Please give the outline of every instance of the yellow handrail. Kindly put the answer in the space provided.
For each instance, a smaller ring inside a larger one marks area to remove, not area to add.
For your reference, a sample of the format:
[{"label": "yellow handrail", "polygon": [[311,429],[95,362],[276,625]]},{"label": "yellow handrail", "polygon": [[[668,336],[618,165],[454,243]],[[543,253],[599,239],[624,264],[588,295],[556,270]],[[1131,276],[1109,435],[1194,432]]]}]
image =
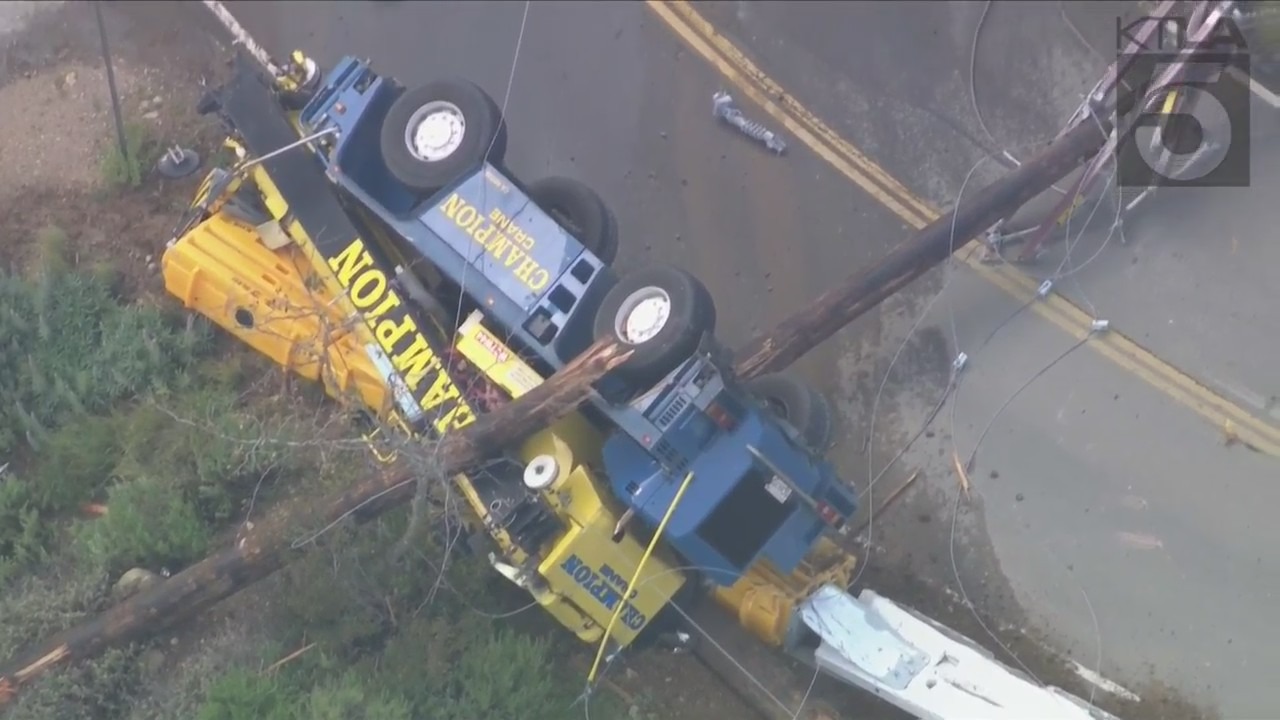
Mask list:
[{"label": "yellow handrail", "polygon": [[[628,591],[634,588],[639,579],[642,570],[652,553],[667,524],[693,477],[693,473],[689,472],[684,479],[670,505],[667,509],[627,586]],[[588,677],[588,686],[594,683],[612,629],[626,603],[625,595],[618,603],[607,625]]]}]

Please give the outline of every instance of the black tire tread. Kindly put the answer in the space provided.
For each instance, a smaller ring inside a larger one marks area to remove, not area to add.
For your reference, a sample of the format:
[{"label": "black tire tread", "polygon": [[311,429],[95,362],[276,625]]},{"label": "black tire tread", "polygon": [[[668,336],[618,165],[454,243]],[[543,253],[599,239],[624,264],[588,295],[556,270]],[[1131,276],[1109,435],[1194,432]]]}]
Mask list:
[{"label": "black tire tread", "polygon": [[[393,102],[384,119],[380,134],[380,149],[387,168],[396,179],[410,189],[423,194],[434,193],[486,159],[496,165],[501,164],[506,148],[506,126],[497,103],[478,85],[466,79],[442,79],[405,91]],[[404,145],[404,128],[418,107],[435,100],[444,100],[455,104],[465,117],[467,126],[461,147],[451,156],[438,162],[428,163],[415,158]]]},{"label": "black tire tread", "polygon": [[548,177],[529,183],[528,195],[558,222],[564,222],[573,227],[566,227],[583,245],[606,265],[611,265],[616,258],[619,246],[617,222],[611,210],[598,193],[584,183],[570,178],[560,177]]},{"label": "black tire tread", "polygon": [[776,373],[761,376],[747,382],[747,389],[772,412],[775,404],[784,408],[777,419],[790,425],[802,437],[809,448],[817,452],[823,452],[830,443],[832,427],[832,414],[829,401],[809,386],[788,374]]},{"label": "black tire tread", "polygon": [[671,298],[673,307],[666,325],[653,340],[638,346],[631,346],[632,355],[617,371],[635,386],[648,386],[658,381],[695,352],[704,334],[714,332],[715,309],[709,293],[697,278],[683,269],[664,265],[655,265],[631,272],[623,276],[604,298],[597,309],[594,324],[594,338],[621,341],[616,335],[614,325],[615,316],[628,296],[644,287],[657,286],[665,290]]}]

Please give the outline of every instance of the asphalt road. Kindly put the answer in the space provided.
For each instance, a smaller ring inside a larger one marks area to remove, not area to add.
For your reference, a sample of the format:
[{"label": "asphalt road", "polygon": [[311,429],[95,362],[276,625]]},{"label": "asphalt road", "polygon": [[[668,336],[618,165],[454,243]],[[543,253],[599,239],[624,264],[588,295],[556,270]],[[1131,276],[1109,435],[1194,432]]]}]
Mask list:
[{"label": "asphalt road", "polygon": [[[1223,444],[1219,429],[1085,347],[1040,372],[1075,341],[1030,313],[1023,313],[984,340],[1018,305],[960,266],[932,274],[826,344],[797,369],[836,400],[842,420],[834,459],[860,488],[918,429],[942,396],[957,346],[973,356],[960,390],[927,433],[876,488],[881,497],[914,467],[925,478],[872,527],[874,579],[909,573],[955,588],[1011,625],[1044,635],[1084,664],[1137,689],[1152,675],[1228,716],[1270,715],[1269,662],[1280,635],[1269,618],[1280,566],[1267,552],[1280,538],[1268,519],[1276,459]],[[346,53],[368,56],[382,70],[412,85],[449,73],[467,75],[506,103],[510,127],[509,165],[525,177],[566,174],[592,183],[615,208],[623,229],[622,264],[662,261],[689,267],[704,278],[718,302],[721,337],[733,346],[879,256],[907,233],[903,222],[801,147],[778,159],[712,121],[709,96],[725,82],[639,3],[533,3],[521,35],[522,3],[331,2],[296,11],[284,3],[228,3],[239,19],[275,54],[300,46],[329,62]],[[941,206],[957,196],[967,176],[980,183],[999,170],[991,161],[972,171],[986,147],[1021,147],[1056,131],[1104,63],[1116,8],[1110,3],[1071,3],[1071,16],[1096,49],[1090,50],[1066,28],[1057,3],[996,3],[987,18],[977,53],[977,94],[991,137],[976,123],[967,68],[982,3],[741,3],[712,3],[702,11],[783,86],[917,193]],[[1263,266],[1231,267],[1266,258],[1262,226],[1238,231],[1241,256],[1186,244],[1175,264],[1154,235],[1140,240],[1162,263],[1100,258],[1078,286],[1133,337],[1146,338],[1208,384],[1220,376],[1264,398],[1275,391],[1271,341],[1251,321],[1270,318],[1263,289],[1228,297],[1207,286],[1187,293],[1188,277],[1208,266],[1220,288],[1249,277],[1266,288]],[[982,439],[970,482],[975,496],[951,522],[958,492],[951,453],[966,457]],[[1157,309],[1173,297],[1178,318],[1194,318],[1199,334],[1171,334]],[[1244,301],[1255,309],[1224,325],[1214,315]],[[862,440],[873,424],[875,441],[868,460]],[[1162,214],[1178,230],[1192,221]]]},{"label": "asphalt road", "polygon": [[[1268,678],[1278,634],[1271,617],[1280,571],[1274,552],[1280,533],[1269,519],[1278,459],[1224,442],[1224,430],[1085,347],[1067,354],[1075,340],[1025,311],[987,339],[1020,306],[958,266],[922,326],[973,356],[969,371],[932,439],[919,442],[905,460],[937,479],[935,494],[946,497],[952,451],[967,459],[981,440],[971,478],[982,497],[982,515],[961,515],[959,544],[936,543],[921,563],[918,538],[899,558],[922,574],[946,577],[955,563],[962,579],[976,549],[991,540],[999,570],[1029,622],[1084,664],[1136,687],[1148,672],[1205,707],[1229,717],[1273,716],[1276,706]],[[995,162],[982,161],[983,146],[1028,155],[1020,146],[1054,134],[1114,53],[1114,18],[1128,8],[1118,3],[993,3],[975,50],[974,35],[985,3],[737,3],[711,3],[703,12],[778,82],[918,194],[945,207],[961,194],[966,176],[994,173]],[[1058,283],[1067,296],[1191,377],[1237,404],[1238,414],[1264,423],[1275,438],[1277,416],[1275,244],[1271,241],[1276,213],[1275,110],[1255,101],[1252,188],[1166,191],[1127,227],[1126,242],[1106,241],[1106,225],[1082,238]],[[918,497],[888,517],[882,542],[891,549],[911,534],[912,518],[931,517],[931,507]],[[1030,272],[1049,275],[1062,260],[1059,252]],[[932,404],[919,397],[906,413],[922,416]],[[973,110],[975,92],[986,131]]]}]

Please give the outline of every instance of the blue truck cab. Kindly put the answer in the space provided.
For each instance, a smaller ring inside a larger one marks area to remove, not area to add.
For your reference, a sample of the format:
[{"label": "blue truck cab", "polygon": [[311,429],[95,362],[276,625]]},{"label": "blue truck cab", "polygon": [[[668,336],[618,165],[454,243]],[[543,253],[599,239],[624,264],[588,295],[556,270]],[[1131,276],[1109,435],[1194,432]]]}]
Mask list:
[{"label": "blue truck cab", "polygon": [[721,349],[709,338],[693,357],[639,398],[609,413],[618,428],[604,443],[602,454],[612,492],[649,527],[656,527],[673,501],[686,472],[695,476],[669,519],[665,539],[712,583],[730,585],[762,558],[784,573],[792,572],[828,528],[839,529],[856,510],[856,499],[829,462],[808,448],[797,429],[774,418],[722,369],[731,366]]},{"label": "blue truck cab", "polygon": [[616,278],[606,265],[529,197],[522,186],[499,166],[506,140],[489,148],[487,154],[429,196],[406,186],[390,172],[379,147],[382,121],[403,90],[392,79],[379,76],[364,62],[348,57],[338,64],[299,117],[307,133],[336,128],[336,138],[320,157],[332,182],[404,241],[410,254],[425,258],[468,297],[481,306],[487,316],[551,371],[569,361],[590,344],[592,308]]},{"label": "blue truck cab", "polygon": [[423,261],[484,314],[484,323],[545,372],[555,372],[604,334],[633,346],[632,361],[605,378],[592,405],[610,431],[601,452],[612,492],[650,531],[661,522],[687,472],[695,476],[667,525],[665,540],[714,583],[729,586],[762,558],[785,574],[794,570],[827,528],[839,528],[856,510],[855,498],[828,462],[807,445],[794,417],[783,423],[732,376],[730,358],[713,337],[714,307],[709,294],[695,278],[675,269],[644,269],[619,277],[612,269],[611,216],[600,199],[581,190],[562,195],[570,211],[555,217],[539,199],[538,185],[527,186],[504,169],[505,128],[496,104],[471,83],[452,80],[409,91],[356,58],[344,58],[323,80],[297,117],[302,133],[330,132],[312,143],[325,171],[360,216],[379,227],[410,263]]}]

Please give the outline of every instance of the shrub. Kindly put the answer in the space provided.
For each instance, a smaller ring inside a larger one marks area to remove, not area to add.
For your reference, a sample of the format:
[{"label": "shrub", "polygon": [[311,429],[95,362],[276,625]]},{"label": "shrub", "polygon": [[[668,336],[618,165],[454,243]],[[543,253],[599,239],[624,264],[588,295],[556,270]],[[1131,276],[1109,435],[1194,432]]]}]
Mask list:
[{"label": "shrub", "polygon": [[216,680],[211,686],[197,720],[294,720],[293,708],[298,701],[297,692],[288,683],[275,676],[267,676],[244,669],[233,669]]},{"label": "shrub", "polygon": [[94,568],[101,568],[113,576],[134,566],[179,568],[203,554],[209,540],[209,530],[201,520],[193,504],[173,485],[149,478],[140,478],[118,484],[109,491],[107,515],[79,527],[76,539],[78,554]]},{"label": "shrub", "polygon": [[258,407],[243,407],[238,390],[233,384],[237,376],[229,375],[212,384],[195,382],[185,390],[164,392],[135,409],[121,428],[121,461],[116,472],[126,480],[146,476],[165,477],[193,503],[201,519],[211,524],[224,522],[239,511],[241,503],[276,475],[298,476],[314,465],[311,450],[292,448],[287,441],[303,438],[300,423]]},{"label": "shrub", "polygon": [[525,720],[559,720],[567,715],[575,694],[570,688],[570,676],[549,670],[557,666],[545,641],[502,629],[474,640],[460,656],[454,670],[450,675],[450,691],[434,714],[435,720],[471,720],[475,718],[521,718]]},{"label": "shrub", "polygon": [[[378,649],[398,619],[411,615],[431,588],[435,575],[413,553],[392,559],[391,549],[405,526],[405,513],[395,512],[363,528],[336,527],[319,539],[323,546],[285,571],[274,623],[280,632],[279,640],[286,645],[297,645],[305,637],[318,643],[321,649],[339,659],[349,661],[368,651]],[[301,534],[311,528],[300,528]]]},{"label": "shrub", "polygon": [[[469,601],[495,612],[491,599],[507,587],[483,563],[454,547],[443,580],[437,569],[446,555],[437,538],[422,538],[415,550],[397,556],[392,552],[402,535],[407,515],[398,510],[365,527],[333,529],[321,539],[326,547],[285,571],[274,624],[286,646],[295,646],[305,636],[338,661],[355,667],[389,698],[401,699],[410,704],[412,717],[427,720],[473,720],[477,718],[520,718],[524,720],[560,720],[577,694],[576,680],[546,670],[557,663],[549,643],[520,633],[496,630],[495,622],[470,608]],[[346,697],[355,691],[343,684],[340,696]]]},{"label": "shrub", "polygon": [[410,720],[415,717],[411,712],[411,705],[406,699],[396,694],[372,686],[354,671],[347,671],[335,678],[318,684],[312,688],[298,714],[299,719],[314,720]]},{"label": "shrub", "polygon": [[21,572],[33,564],[44,559],[47,532],[28,486],[17,478],[7,477],[0,481],[0,589]]},{"label": "shrub", "polygon": [[120,421],[116,418],[85,415],[73,418],[47,438],[32,473],[31,493],[37,506],[46,513],[59,513],[75,508],[81,503],[91,500],[105,489],[120,457],[117,428]]},{"label": "shrub", "polygon": [[149,137],[148,128],[143,124],[127,121],[124,126],[125,146],[126,153],[122,153],[118,137],[113,130],[109,143],[105,146],[100,165],[100,169],[105,187],[109,190],[138,187],[145,177],[147,168],[158,159],[156,142]]},{"label": "shrub", "polygon": [[129,708],[137,688],[137,653],[132,649],[111,648],[96,658],[58,670],[22,692],[6,717],[11,720],[104,720],[122,716]]},{"label": "shrub", "polygon": [[157,309],[121,306],[112,294],[109,280],[100,275],[49,271],[32,280],[0,273],[0,454],[11,451],[24,440],[38,445],[55,429],[76,414],[105,412],[118,399],[160,387],[189,365],[208,344],[209,337],[205,324],[192,324],[183,329],[168,321]]},{"label": "shrub", "polygon": [[0,594],[0,657],[9,657],[34,642],[65,629],[102,608],[107,594],[108,586],[105,576],[94,573],[60,573],[56,567],[36,576],[30,576],[13,583]]},{"label": "shrub", "polygon": [[[93,572],[71,573],[59,557],[54,557],[41,574],[12,582],[0,592],[0,657],[7,658],[101,610],[105,603],[108,585],[104,576]],[[60,669],[23,690],[4,716],[8,720],[97,720],[119,716],[132,700],[137,676],[133,649],[112,649],[97,659]]]}]

